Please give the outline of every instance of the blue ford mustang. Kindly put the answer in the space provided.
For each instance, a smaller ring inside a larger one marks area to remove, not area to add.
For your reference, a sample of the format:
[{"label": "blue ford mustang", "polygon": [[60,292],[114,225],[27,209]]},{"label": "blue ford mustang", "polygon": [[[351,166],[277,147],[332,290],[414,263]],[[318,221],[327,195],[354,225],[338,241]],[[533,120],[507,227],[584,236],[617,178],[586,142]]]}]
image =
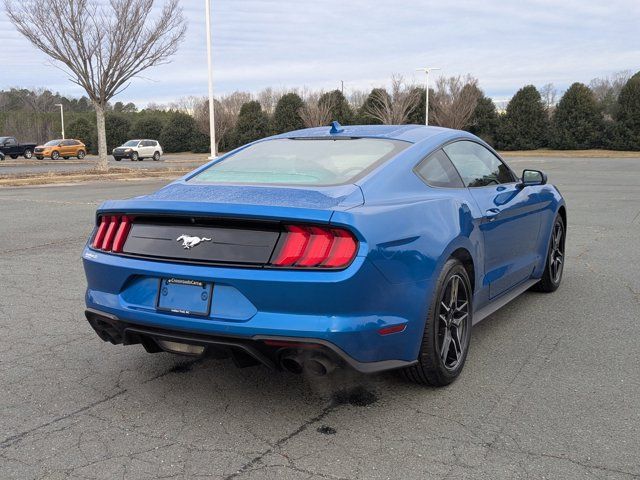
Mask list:
[{"label": "blue ford mustang", "polygon": [[215,160],[150,195],[104,203],[97,211],[96,226],[82,255],[88,284],[86,318],[101,338],[114,344],[142,344],[147,351],[231,357],[238,367],[261,363],[272,368],[323,375],[338,367],[349,367],[365,373],[398,368],[411,380],[430,385],[447,385],[459,375],[469,350],[471,326],[531,287],[548,293],[559,287],[563,271],[566,224],[565,200],[541,171],[525,170],[519,178],[489,146],[475,136],[462,131],[412,125],[341,127],[336,121],[329,127],[307,129],[275,136],[249,144]]}]

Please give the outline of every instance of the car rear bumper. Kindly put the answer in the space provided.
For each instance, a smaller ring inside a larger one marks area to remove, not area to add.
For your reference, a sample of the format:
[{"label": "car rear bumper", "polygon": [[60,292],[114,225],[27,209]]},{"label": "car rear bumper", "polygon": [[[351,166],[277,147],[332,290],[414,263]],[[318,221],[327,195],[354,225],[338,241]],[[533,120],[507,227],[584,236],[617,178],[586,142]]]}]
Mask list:
[{"label": "car rear bumper", "polygon": [[[362,373],[371,373],[407,367],[416,363],[415,361],[393,360],[385,360],[370,362],[361,362],[355,359],[331,342],[319,338],[288,337],[280,335],[257,335],[246,337],[218,334],[201,334],[172,329],[154,327],[123,321],[114,315],[107,314],[93,309],[86,309],[85,315],[89,323],[102,340],[116,344],[130,345],[141,343],[150,351],[154,351],[156,343],[162,340],[208,347],[228,348],[241,351],[263,365],[273,369],[279,369],[277,350],[269,345],[269,341],[278,343],[278,349],[295,349],[300,347],[322,353],[331,358],[338,364],[346,365]],[[150,347],[149,342],[154,342]]]},{"label": "car rear bumper", "polygon": [[[88,284],[85,301],[90,313],[102,316],[119,325],[134,325],[120,328],[158,329],[171,335],[197,335],[209,340],[221,337],[238,339],[242,342],[258,342],[266,338],[295,339],[302,342],[322,345],[359,371],[374,371],[400,367],[413,363],[417,356],[423,332],[426,309],[426,292],[430,290],[430,281],[415,283],[391,284],[366,257],[358,257],[346,270],[326,272],[218,267],[169,263],[102,253],[86,248],[83,257]],[[182,278],[214,283],[210,315],[203,317],[177,314],[156,309],[160,278]],[[381,334],[381,329],[401,325],[403,330],[395,333]]]}]

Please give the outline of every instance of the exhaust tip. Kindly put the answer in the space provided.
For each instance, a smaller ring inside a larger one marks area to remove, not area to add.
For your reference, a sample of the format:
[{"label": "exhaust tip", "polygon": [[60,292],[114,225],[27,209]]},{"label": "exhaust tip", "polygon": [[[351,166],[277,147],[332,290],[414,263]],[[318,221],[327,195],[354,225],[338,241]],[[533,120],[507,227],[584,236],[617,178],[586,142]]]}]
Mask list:
[{"label": "exhaust tip", "polygon": [[327,357],[323,355],[313,355],[310,359],[306,361],[304,365],[307,370],[312,374],[318,376],[323,376],[327,375],[333,371],[336,367],[335,363]]},{"label": "exhaust tip", "polygon": [[291,373],[297,374],[301,374],[303,371],[303,364],[299,355],[293,354],[289,354],[283,356],[280,361],[280,364],[283,369]]},{"label": "exhaust tip", "polygon": [[156,339],[156,341],[161,348],[166,351],[170,353],[185,355],[198,356],[203,354],[205,350],[205,347],[201,345],[196,345],[165,340]]}]

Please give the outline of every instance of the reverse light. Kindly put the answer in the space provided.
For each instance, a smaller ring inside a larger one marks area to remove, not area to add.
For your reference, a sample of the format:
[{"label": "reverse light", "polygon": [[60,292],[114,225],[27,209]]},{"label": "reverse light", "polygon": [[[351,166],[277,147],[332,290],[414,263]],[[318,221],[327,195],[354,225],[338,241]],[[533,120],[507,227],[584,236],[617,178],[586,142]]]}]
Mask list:
[{"label": "reverse light", "polygon": [[105,215],[100,217],[100,222],[98,228],[95,233],[91,243],[92,248],[109,252],[121,253],[130,230],[133,217],[125,215]]},{"label": "reverse light", "polygon": [[342,268],[351,263],[357,252],[358,243],[352,233],[344,229],[315,226],[293,225],[287,225],[285,233],[278,252],[270,263],[274,267],[306,268]]}]

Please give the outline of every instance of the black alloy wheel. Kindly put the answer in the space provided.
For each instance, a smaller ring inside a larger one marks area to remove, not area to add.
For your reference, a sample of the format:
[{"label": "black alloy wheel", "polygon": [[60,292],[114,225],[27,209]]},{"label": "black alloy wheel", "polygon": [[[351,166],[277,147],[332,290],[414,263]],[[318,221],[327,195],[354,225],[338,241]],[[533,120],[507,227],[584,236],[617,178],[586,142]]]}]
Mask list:
[{"label": "black alloy wheel", "polygon": [[435,291],[429,306],[421,345],[416,364],[402,370],[405,377],[418,384],[436,386],[445,386],[454,381],[462,371],[469,349],[471,333],[473,294],[468,274],[462,263],[457,258],[450,258],[445,264],[437,280]]},{"label": "black alloy wheel", "polygon": [[548,293],[557,290],[560,285],[562,278],[565,261],[565,251],[566,229],[563,219],[560,215],[557,215],[552,228],[545,268],[543,275],[540,281],[531,288],[534,290]]}]

